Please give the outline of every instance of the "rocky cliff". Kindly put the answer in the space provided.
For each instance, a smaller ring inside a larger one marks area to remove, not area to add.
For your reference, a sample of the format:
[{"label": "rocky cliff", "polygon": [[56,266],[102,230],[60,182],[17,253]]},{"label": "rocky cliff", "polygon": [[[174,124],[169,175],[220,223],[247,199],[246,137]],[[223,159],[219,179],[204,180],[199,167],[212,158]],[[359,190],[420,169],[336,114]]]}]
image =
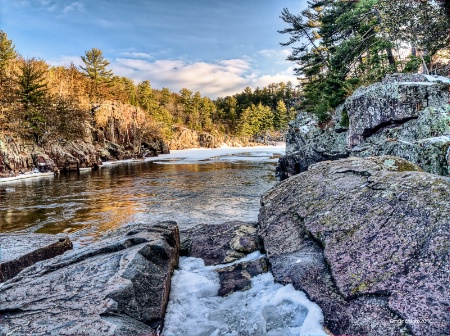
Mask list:
[{"label": "rocky cliff", "polygon": [[200,133],[194,130],[182,127],[174,127],[172,137],[168,144],[169,148],[172,150],[176,150],[194,148],[218,148],[223,146],[234,147],[252,146],[261,145],[263,142],[258,142],[251,138],[239,137],[227,135],[219,134],[214,135],[206,132],[202,132]]},{"label": "rocky cliff", "polygon": [[0,134],[0,176],[8,176],[26,172],[36,168],[41,171],[66,170],[75,170],[100,164],[102,161],[127,159],[137,157],[155,156],[161,153],[168,153],[169,149],[156,132],[148,127],[145,121],[145,112],[138,108],[133,106],[115,102],[105,102],[94,109],[94,120],[92,124],[86,122],[82,125],[80,134],[77,139],[47,138],[38,146],[34,142],[25,140],[13,134]]},{"label": "rocky cliff", "polygon": [[287,136],[286,156],[280,159],[277,171],[283,179],[306,170],[311,164],[326,160],[333,160],[351,156],[366,157],[382,155],[392,155],[404,158],[419,165],[423,169],[428,172],[441,175],[449,175],[450,157],[449,153],[450,141],[450,107],[448,103],[448,78],[419,75],[395,74],[387,77],[380,83],[359,89],[340,106],[336,110],[332,119],[327,125],[321,125],[313,115],[300,112],[295,121],[291,122]]},{"label": "rocky cliff", "polygon": [[450,304],[449,255],[448,243],[450,218],[449,206],[450,192],[450,182],[448,178],[423,172],[418,166],[403,159],[390,156],[381,156],[364,159],[356,157],[311,165],[308,170],[282,182],[262,196],[259,219],[261,235],[275,278],[282,283],[292,283],[296,289],[304,290],[310,299],[322,308],[325,318],[325,324],[334,334],[382,336],[387,335],[417,335],[440,336],[448,332],[450,321],[448,310]]}]

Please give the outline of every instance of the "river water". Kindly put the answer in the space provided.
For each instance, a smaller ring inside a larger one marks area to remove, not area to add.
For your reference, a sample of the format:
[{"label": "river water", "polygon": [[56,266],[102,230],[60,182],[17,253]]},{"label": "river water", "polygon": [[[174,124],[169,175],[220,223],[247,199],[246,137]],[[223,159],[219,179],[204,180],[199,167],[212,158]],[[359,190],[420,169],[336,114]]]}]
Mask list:
[{"label": "river water", "polygon": [[147,222],[155,220],[176,220],[180,228],[186,228],[200,223],[215,224],[234,219],[249,221],[256,221],[259,208],[259,196],[276,183],[274,173],[277,160],[284,151],[284,146],[272,147],[207,149],[173,151],[168,155],[164,155],[144,161],[129,161],[105,164],[100,170],[66,174],[56,177],[51,176],[0,183],[0,232],[67,233],[74,243],[75,247],[86,244],[96,239],[106,232],[132,222]]},{"label": "river water", "polygon": [[[77,248],[94,241],[108,231],[133,222],[150,222],[156,220],[175,220],[181,229],[204,223],[214,225],[230,220],[256,221],[260,206],[260,196],[277,182],[274,175],[276,163],[285,150],[284,146],[276,147],[207,149],[177,151],[144,161],[129,161],[104,164],[100,170],[93,172],[89,170],[78,173],[64,174],[58,177],[46,176],[5,182],[0,180],[0,232],[67,233]],[[202,259],[181,257],[179,269],[174,272],[165,322],[164,336],[233,336],[326,335],[322,328],[323,314],[316,304],[309,301],[304,293],[295,290],[291,285],[285,286],[275,283],[271,272],[253,277],[251,290],[234,293],[224,298],[216,295],[220,286],[218,273],[213,269],[228,265],[205,266]],[[258,251],[245,258],[262,258]]]}]

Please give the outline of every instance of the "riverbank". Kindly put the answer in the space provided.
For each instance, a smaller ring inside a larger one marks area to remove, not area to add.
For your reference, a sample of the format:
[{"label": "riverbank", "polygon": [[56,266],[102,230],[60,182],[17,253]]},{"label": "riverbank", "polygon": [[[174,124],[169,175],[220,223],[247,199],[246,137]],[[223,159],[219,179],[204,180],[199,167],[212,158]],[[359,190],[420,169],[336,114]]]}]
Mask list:
[{"label": "riverbank", "polygon": [[[202,162],[206,163],[211,160],[218,159],[220,155],[223,160],[231,161],[246,160],[250,158],[256,159],[255,155],[244,156],[237,156],[236,154],[243,154],[251,152],[256,152],[263,153],[266,151],[276,151],[277,153],[284,154],[285,150],[285,143],[280,143],[275,146],[271,145],[266,146],[236,147],[231,147],[225,146],[218,148],[194,148],[179,150],[174,150],[170,151],[170,154],[160,154],[154,157],[138,158],[127,159],[123,160],[105,161],[100,164],[98,168],[127,163],[131,163],[154,162],[164,164],[176,163],[181,164],[188,164],[196,162]],[[50,172],[42,173],[38,172],[34,173],[30,173],[20,174],[8,177],[0,177],[0,184],[8,183],[25,179],[48,177],[54,176],[54,173]],[[92,171],[90,167],[78,169],[81,172],[87,172]],[[277,162],[279,158],[275,157],[269,161],[272,162]],[[226,159],[222,158],[229,155],[233,155],[233,157]]]}]

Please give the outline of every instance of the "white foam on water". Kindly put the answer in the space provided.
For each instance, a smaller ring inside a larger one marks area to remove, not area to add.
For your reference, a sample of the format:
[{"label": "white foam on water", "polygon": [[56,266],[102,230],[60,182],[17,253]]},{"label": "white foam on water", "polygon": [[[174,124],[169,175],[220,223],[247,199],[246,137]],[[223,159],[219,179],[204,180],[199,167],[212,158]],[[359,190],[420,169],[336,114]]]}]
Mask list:
[{"label": "white foam on water", "polygon": [[[217,296],[220,287],[218,274],[215,269],[230,265],[208,266],[206,268],[202,259],[183,256],[180,260],[180,266],[173,276],[171,292],[165,320],[164,336],[179,336],[183,335],[196,336],[230,336],[247,335],[258,336],[262,335],[275,336],[326,336],[323,327],[323,315],[321,309],[314,303],[308,300],[305,294],[300,291],[296,291],[292,285],[283,286],[275,282],[271,273],[266,273],[252,278],[252,287],[246,291],[233,293],[225,297]],[[258,252],[247,256],[245,260],[250,260],[262,257]]]}]

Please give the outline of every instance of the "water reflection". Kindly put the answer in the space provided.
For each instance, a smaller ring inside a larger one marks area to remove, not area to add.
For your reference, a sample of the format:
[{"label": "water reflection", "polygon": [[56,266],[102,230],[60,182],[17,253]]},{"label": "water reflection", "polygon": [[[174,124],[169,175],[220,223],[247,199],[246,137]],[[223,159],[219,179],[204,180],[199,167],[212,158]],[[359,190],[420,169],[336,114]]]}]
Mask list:
[{"label": "water reflection", "polygon": [[186,164],[159,164],[155,162],[131,162],[112,165],[93,172],[72,173],[55,177],[19,181],[14,183],[14,191],[0,194],[0,232],[12,232],[19,231],[49,233],[67,232],[77,244],[84,244],[96,238],[106,231],[131,222],[146,222],[154,220],[176,220],[181,227],[187,227],[200,223],[216,224],[231,219],[256,220],[259,207],[259,196],[275,183],[274,171],[275,163],[256,160],[250,161],[213,160],[207,163],[201,162]]}]

